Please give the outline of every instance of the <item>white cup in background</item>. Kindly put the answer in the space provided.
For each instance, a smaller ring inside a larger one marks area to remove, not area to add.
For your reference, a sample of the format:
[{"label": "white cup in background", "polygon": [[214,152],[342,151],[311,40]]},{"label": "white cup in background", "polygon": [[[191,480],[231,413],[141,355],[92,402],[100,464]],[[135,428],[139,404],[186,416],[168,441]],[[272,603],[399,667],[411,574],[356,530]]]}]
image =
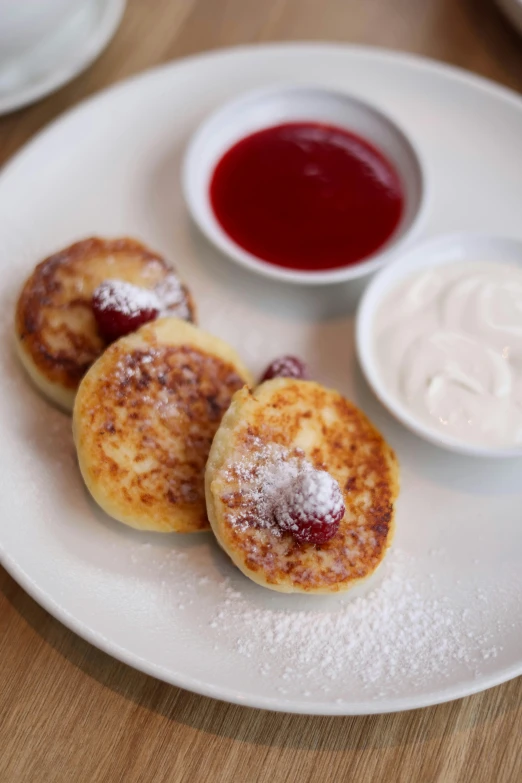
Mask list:
[{"label": "white cup in background", "polygon": [[75,14],[88,0],[0,0],[0,67],[11,63],[29,53]]}]

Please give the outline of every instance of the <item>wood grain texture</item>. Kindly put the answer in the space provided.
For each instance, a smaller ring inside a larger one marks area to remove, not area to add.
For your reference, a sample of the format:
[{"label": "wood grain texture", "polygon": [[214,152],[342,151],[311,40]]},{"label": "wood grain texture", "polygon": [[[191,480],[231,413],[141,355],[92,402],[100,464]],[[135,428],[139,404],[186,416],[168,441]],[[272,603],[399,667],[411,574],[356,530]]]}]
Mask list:
[{"label": "wood grain texture", "polygon": [[[65,629],[25,594],[4,571],[0,571],[0,782],[5,783],[182,782],[245,782],[376,781],[422,783],[515,783],[522,780],[522,678],[473,697],[433,708],[393,715],[352,718],[301,717],[256,711],[195,696],[152,679],[110,659]],[[109,84],[161,62],[200,51],[237,44],[289,39],[330,40],[373,44],[428,55],[469,69],[522,91],[522,43],[488,0],[293,0],[130,0],[121,28],[109,48],[88,71],[58,93],[29,108],[0,119],[0,163],[7,159],[32,135],[69,106]]]}]

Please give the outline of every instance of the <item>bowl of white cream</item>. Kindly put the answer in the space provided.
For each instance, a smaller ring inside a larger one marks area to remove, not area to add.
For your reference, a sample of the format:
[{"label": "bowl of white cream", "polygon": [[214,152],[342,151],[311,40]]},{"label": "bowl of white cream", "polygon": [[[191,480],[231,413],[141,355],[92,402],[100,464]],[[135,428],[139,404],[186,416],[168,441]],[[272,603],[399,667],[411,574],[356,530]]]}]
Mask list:
[{"label": "bowl of white cream", "polygon": [[356,344],[359,361],[366,379],[383,405],[409,429],[435,444],[462,454],[492,457],[522,457],[522,239],[461,233],[436,238],[415,246],[378,273],[364,293],[357,313]]}]

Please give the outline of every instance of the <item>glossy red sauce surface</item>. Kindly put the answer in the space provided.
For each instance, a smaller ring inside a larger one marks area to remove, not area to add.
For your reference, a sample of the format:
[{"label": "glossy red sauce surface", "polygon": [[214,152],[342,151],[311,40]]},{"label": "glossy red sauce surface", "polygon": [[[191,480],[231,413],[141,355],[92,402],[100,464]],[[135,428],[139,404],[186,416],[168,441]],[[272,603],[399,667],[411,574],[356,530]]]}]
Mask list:
[{"label": "glossy red sauce surface", "polygon": [[404,200],[402,184],[393,166],[377,149],[364,139],[343,129],[309,122],[275,125],[243,139],[227,151],[216,167],[210,186],[210,194],[213,210],[224,231],[242,248],[270,263],[295,270],[327,270],[354,264],[372,254],[388,240],[398,225],[402,213]]}]

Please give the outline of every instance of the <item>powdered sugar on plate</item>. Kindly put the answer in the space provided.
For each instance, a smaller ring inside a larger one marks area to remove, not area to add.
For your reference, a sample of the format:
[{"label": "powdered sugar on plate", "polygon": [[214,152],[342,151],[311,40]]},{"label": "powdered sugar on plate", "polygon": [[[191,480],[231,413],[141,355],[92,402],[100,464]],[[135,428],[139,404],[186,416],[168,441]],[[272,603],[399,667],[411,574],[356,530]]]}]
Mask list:
[{"label": "powdered sugar on plate", "polygon": [[[372,698],[403,692],[405,679],[415,688],[433,679],[448,677],[456,666],[477,677],[482,663],[501,654],[502,648],[494,644],[501,624],[509,625],[515,612],[520,612],[522,601],[520,591],[504,588],[507,597],[505,617],[488,616],[487,605],[482,606],[481,623],[473,623],[470,609],[457,610],[449,596],[442,598],[434,585],[421,591],[415,560],[400,550],[391,552],[381,583],[362,597],[329,599],[328,607],[314,608],[314,598],[307,598],[307,610],[261,608],[233,585],[225,583],[222,598],[209,626],[225,644],[230,645],[239,656],[250,660],[257,673],[279,683],[279,692],[301,686],[309,691],[335,692],[345,683],[355,679]],[[474,590],[469,599],[470,604],[478,599],[478,593]]]},{"label": "powdered sugar on plate", "polygon": [[153,572],[161,581],[173,633],[180,633],[187,611],[200,620],[194,631],[201,647],[212,649],[218,666],[264,679],[267,691],[287,697],[341,703],[355,698],[370,700],[399,697],[407,686],[410,691],[430,689],[458,675],[462,679],[479,678],[504,651],[499,639],[516,637],[522,605],[522,577],[510,569],[500,575],[493,595],[483,590],[480,574],[447,592],[435,575],[427,577],[429,567],[439,573],[448,555],[444,550],[419,559],[399,549],[392,550],[381,569],[363,594],[353,597],[351,593],[329,597],[285,595],[272,593],[246,580],[224,557],[216,571],[212,544],[207,551],[190,541],[186,551],[168,548],[155,556],[146,546],[133,545],[131,559],[133,570],[148,584],[148,574]]}]

